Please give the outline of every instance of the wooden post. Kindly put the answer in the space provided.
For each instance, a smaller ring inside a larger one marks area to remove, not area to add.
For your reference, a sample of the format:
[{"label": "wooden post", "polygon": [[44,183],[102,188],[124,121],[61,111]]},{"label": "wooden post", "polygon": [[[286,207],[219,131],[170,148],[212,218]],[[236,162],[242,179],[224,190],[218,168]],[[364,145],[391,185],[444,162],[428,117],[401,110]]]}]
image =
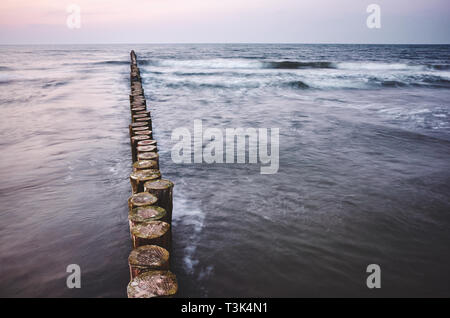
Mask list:
[{"label": "wooden post", "polygon": [[169,252],[165,249],[161,247],[154,245],[145,245],[132,250],[128,258],[128,260],[130,271],[130,275],[131,281],[137,276],[143,273],[154,270],[169,270]]},{"label": "wooden post", "polygon": [[144,96],[142,95],[144,94],[142,90],[133,90],[131,96],[130,100],[132,108],[138,106],[138,105],[142,105],[142,107],[146,107],[146,101]]},{"label": "wooden post", "polygon": [[134,90],[133,92],[132,90],[131,101],[131,108],[140,107],[146,107],[146,101],[143,95],[143,92]]},{"label": "wooden post", "polygon": [[152,138],[152,131],[147,129],[148,130],[145,130],[133,131],[133,136],[140,135],[145,135],[151,138]]},{"label": "wooden post", "polygon": [[133,127],[131,127],[132,132],[145,130],[149,130],[149,127],[144,125],[143,126]]},{"label": "wooden post", "polygon": [[[150,139],[150,137],[149,136],[141,135],[142,136],[136,135],[138,136],[133,136],[131,137],[131,141],[132,141],[134,146],[136,147],[137,146],[137,142],[140,141]],[[147,131],[145,130],[139,130],[142,131]]]},{"label": "wooden post", "polygon": [[153,205],[151,206],[146,206],[134,208],[129,211],[128,220],[129,220],[130,230],[134,226],[144,223],[148,223],[152,221],[162,221],[167,222],[167,213],[164,208],[157,206]]},{"label": "wooden post", "polygon": [[151,125],[151,121],[150,117],[144,117],[142,118],[136,118],[135,117],[134,122],[146,122],[150,125]]},{"label": "wooden post", "polygon": [[133,163],[133,171],[145,170],[150,169],[159,169],[158,164],[158,162],[154,160],[140,160]]},{"label": "wooden post", "polygon": [[142,192],[140,193],[134,194],[128,199],[128,203],[129,211],[130,211],[134,208],[147,206],[154,205],[157,201],[157,200],[156,196],[146,192]]},{"label": "wooden post", "polygon": [[152,122],[150,118],[139,118],[142,119],[142,120],[137,121],[131,124],[142,124],[142,126],[147,126],[151,131],[152,129]]},{"label": "wooden post", "polygon": [[133,114],[136,112],[145,111],[147,111],[146,107],[139,106],[141,107],[137,107],[131,108],[132,115]]},{"label": "wooden post", "polygon": [[151,138],[150,136],[146,135],[133,135],[131,138],[130,145],[131,143],[132,161],[134,162],[138,160],[137,157],[137,142],[139,141],[146,140],[150,140]]},{"label": "wooden post", "polygon": [[148,126],[144,123],[133,123],[129,125],[131,129],[132,126],[133,127]]},{"label": "wooden post", "polygon": [[142,120],[140,119],[143,119],[147,121],[150,120],[150,114],[148,113],[144,113],[146,114],[141,114],[133,115],[132,118],[132,122],[137,122]]},{"label": "wooden post", "polygon": [[178,289],[178,285],[176,277],[172,272],[168,271],[149,271],[137,276],[128,284],[127,291],[128,298],[143,298],[166,297],[173,297],[177,293]]},{"label": "wooden post", "polygon": [[148,125],[148,124],[140,122],[141,123],[133,123],[129,125],[129,133],[130,137],[133,136],[132,132],[135,128],[142,127],[146,128],[151,130],[151,129]]},{"label": "wooden post", "polygon": [[144,113],[139,114],[135,114],[131,117],[136,118],[141,118],[150,117],[150,112],[146,111],[144,111]]},{"label": "wooden post", "polygon": [[159,179],[161,178],[161,174],[159,170],[155,169],[146,169],[144,170],[138,170],[131,173],[130,177],[130,181],[132,188],[132,193],[135,194],[140,192],[144,192],[144,183],[151,180]]},{"label": "wooden post", "polygon": [[146,107],[146,102],[142,88],[140,89],[135,89],[133,90],[131,95],[129,96],[132,96],[131,101],[131,105],[145,105]]},{"label": "wooden post", "polygon": [[149,111],[145,108],[147,107],[139,106],[138,107],[134,107],[130,109],[131,114],[132,116],[142,112],[147,112]]},{"label": "wooden post", "polygon": [[[137,118],[144,117],[150,117],[150,112],[146,110],[140,112],[144,112],[140,114],[136,114],[132,116]],[[141,108],[143,107],[138,107]]]},{"label": "wooden post", "polygon": [[157,145],[157,141],[155,140],[142,140],[144,141],[139,141],[137,142],[137,146],[155,146]]},{"label": "wooden post", "polygon": [[[132,129],[131,137],[138,135],[146,135],[150,137],[152,137],[152,131],[147,127],[136,127]],[[144,128],[146,129],[141,129]]]},{"label": "wooden post", "polygon": [[135,53],[134,50],[131,50],[130,54],[131,60],[132,65],[136,65],[137,64],[137,60],[136,60],[137,58]]},{"label": "wooden post", "polygon": [[154,160],[158,162],[158,167],[159,165],[159,157],[158,153],[154,152],[145,152],[138,154],[137,159],[138,161],[143,160]]},{"label": "wooden post", "polygon": [[148,145],[150,146],[137,146],[136,149],[136,153],[139,154],[146,152],[157,152],[157,147],[153,145]]},{"label": "wooden post", "polygon": [[170,226],[167,222],[159,221],[149,221],[151,222],[142,223],[131,227],[131,231],[133,242],[133,247],[136,248],[140,246],[147,245],[157,245],[165,248],[170,251],[170,245],[171,235]]},{"label": "wooden post", "polygon": [[157,205],[165,209],[167,213],[168,222],[170,225],[172,220],[173,198],[173,189],[174,185],[170,180],[163,179],[148,181],[144,183],[144,191],[150,193],[154,195],[159,199]]},{"label": "wooden post", "polygon": [[[154,145],[156,143],[151,144],[153,145],[138,145],[137,146],[138,153],[145,152],[157,152],[157,146]],[[148,140],[150,139],[145,139]]]},{"label": "wooden post", "polygon": [[145,105],[146,107],[146,101],[144,96],[142,95],[144,94],[143,91],[134,91],[131,96],[132,96],[131,106],[132,105]]}]

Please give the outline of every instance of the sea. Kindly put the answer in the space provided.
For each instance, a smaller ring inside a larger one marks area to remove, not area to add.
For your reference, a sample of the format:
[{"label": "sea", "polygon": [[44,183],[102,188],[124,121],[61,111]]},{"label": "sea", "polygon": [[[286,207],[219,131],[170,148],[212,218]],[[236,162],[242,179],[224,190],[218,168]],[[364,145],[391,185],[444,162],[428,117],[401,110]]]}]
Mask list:
[{"label": "sea", "polygon": [[[42,45],[0,46],[0,297],[125,297],[129,276],[127,257],[132,248],[127,220],[131,165],[129,137],[130,49],[136,51],[148,107],[152,114],[154,138],[158,143],[162,176],[174,182],[172,271],[178,276],[180,297],[363,297],[450,296],[450,45],[221,44],[107,44],[99,45]],[[279,128],[279,170],[273,174],[261,174],[259,163],[177,163],[172,159],[173,131],[181,127],[193,131],[195,119],[212,128]],[[79,264],[81,271],[81,288],[67,288],[68,265]],[[369,264],[379,265],[381,288],[372,289],[367,286]]]}]

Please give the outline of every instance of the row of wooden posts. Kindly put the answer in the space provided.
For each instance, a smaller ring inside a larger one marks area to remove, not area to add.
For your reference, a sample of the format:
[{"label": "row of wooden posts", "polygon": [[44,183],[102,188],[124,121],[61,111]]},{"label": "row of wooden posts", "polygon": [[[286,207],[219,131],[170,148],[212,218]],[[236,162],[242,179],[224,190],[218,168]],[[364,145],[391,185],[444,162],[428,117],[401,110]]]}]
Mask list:
[{"label": "row of wooden posts", "polygon": [[132,194],[128,201],[129,213],[128,217],[133,247],[128,260],[130,271],[130,281],[127,288],[127,294],[129,298],[171,297],[175,295],[178,289],[176,277],[170,270],[171,241],[172,233],[171,227],[173,203],[173,182],[161,178],[157,141],[153,139],[151,114],[147,106],[135,52],[131,50],[131,69],[130,73],[131,89],[130,99],[131,119],[129,129],[133,168],[130,178]]}]

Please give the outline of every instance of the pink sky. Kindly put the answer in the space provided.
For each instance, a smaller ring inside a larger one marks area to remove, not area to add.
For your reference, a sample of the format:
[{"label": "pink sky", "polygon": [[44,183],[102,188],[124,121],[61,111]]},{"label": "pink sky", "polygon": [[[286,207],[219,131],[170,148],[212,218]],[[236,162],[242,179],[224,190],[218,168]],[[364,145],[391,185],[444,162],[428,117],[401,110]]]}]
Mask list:
[{"label": "pink sky", "polygon": [[[160,42],[304,42],[309,43],[324,42],[347,43],[450,43],[448,16],[450,12],[450,1],[446,0],[338,0],[319,0],[309,1],[287,0],[112,0],[0,0],[0,43],[115,43],[138,42],[145,43]],[[366,8],[371,2],[381,6],[382,28],[377,30],[367,28],[365,22],[367,17]],[[67,14],[66,9],[71,2],[80,6],[82,27],[71,31],[66,25]]]}]

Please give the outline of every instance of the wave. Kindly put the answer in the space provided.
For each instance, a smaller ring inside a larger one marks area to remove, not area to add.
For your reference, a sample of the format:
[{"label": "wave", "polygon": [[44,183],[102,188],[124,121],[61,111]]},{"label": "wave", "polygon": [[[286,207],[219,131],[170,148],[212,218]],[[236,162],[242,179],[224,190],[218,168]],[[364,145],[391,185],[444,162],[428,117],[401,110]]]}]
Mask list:
[{"label": "wave", "polygon": [[[402,88],[414,87],[442,89],[450,89],[450,79],[436,75],[424,74],[417,74],[413,75],[410,75],[398,77],[394,76],[369,76],[347,76],[339,75],[335,77],[304,77],[300,80],[296,80],[285,82],[283,86],[296,89],[303,89],[331,90],[337,89],[348,90],[359,89]],[[271,82],[267,85],[271,86],[278,85]]]},{"label": "wave", "polygon": [[369,83],[375,84],[375,86],[380,85],[378,86],[387,87],[404,87],[408,85],[409,84],[400,81],[392,80],[387,80],[371,79],[373,80],[369,80]]},{"label": "wave", "polygon": [[143,69],[158,76],[162,81],[160,85],[172,88],[197,89],[259,89],[267,87],[275,87],[305,90],[324,89],[322,90],[373,89],[387,88],[391,89],[413,87],[436,88],[450,89],[450,74],[447,69],[449,65],[436,63],[432,64],[428,63],[416,64],[410,63],[365,61],[335,62],[324,60],[311,61],[291,60],[252,60],[241,58],[216,58],[214,59],[194,59],[190,60],[162,59],[148,59],[142,61],[147,65],[156,66]]},{"label": "wave", "polygon": [[369,62],[342,62],[337,64],[337,68],[344,70],[357,70],[376,71],[380,70],[393,71],[412,71],[441,70],[450,70],[450,64],[422,64],[424,65],[401,63],[391,63]]},{"label": "wave", "polygon": [[254,59],[206,59],[202,60],[143,60],[139,62],[143,65],[162,67],[176,67],[194,69],[304,69],[315,68],[319,69],[328,68],[335,68],[335,64],[331,62],[327,61],[262,61]]},{"label": "wave", "polygon": [[216,59],[204,59],[182,60],[140,60],[138,64],[159,67],[165,67],[187,69],[258,69],[262,67],[262,63],[256,60],[244,59],[225,59],[220,58]]},{"label": "wave", "polygon": [[99,65],[128,65],[131,63],[128,61],[116,61],[112,60],[114,61],[105,61],[95,62],[92,64]]},{"label": "wave", "polygon": [[337,64],[337,69],[348,70],[353,70],[376,71],[380,71],[387,70],[385,71],[395,70],[399,71],[400,70],[423,70],[425,65],[411,65],[403,63],[389,63],[367,62],[342,62]]},{"label": "wave", "polygon": [[375,86],[388,87],[419,87],[442,88],[450,88],[450,80],[439,76],[426,74],[420,75],[413,75],[407,76],[401,79],[391,79],[372,77],[369,78],[368,83]]},{"label": "wave", "polygon": [[335,64],[331,62],[325,61],[313,61],[309,62],[293,61],[280,61],[278,62],[265,62],[262,64],[266,67],[264,68],[281,69],[309,69],[313,68],[320,69],[331,69],[336,68]]},{"label": "wave", "polygon": [[310,88],[310,86],[304,82],[299,80],[300,81],[295,81],[287,82],[287,86],[292,87],[290,88],[302,89],[306,89]]},{"label": "wave", "polygon": [[70,82],[66,81],[61,81],[54,80],[47,82],[42,85],[43,90],[44,89],[49,88],[55,88],[61,86],[67,85]]},{"label": "wave", "polygon": [[[450,70],[450,65],[446,64],[424,64],[422,65],[403,63],[369,62],[344,62],[322,61],[296,61],[292,60],[272,61],[254,59],[240,58],[218,58],[216,59],[196,59],[188,60],[166,59],[155,60],[151,59],[144,60],[140,60],[139,64],[147,66],[175,68],[180,69],[269,69],[290,70],[313,69],[336,69],[354,71],[425,71],[429,70],[442,71]],[[106,61],[98,63],[107,64],[128,64],[128,61]]]},{"label": "wave", "polygon": [[170,82],[166,84],[165,83],[166,87],[173,89],[194,89],[192,90],[199,89],[232,89],[232,90],[245,88],[250,89],[258,88],[262,86],[262,84],[254,81],[253,82],[231,83],[225,83],[227,82],[219,83],[209,83],[190,81],[183,81],[181,82]]},{"label": "wave", "polygon": [[270,87],[277,87],[290,89],[307,90],[348,90],[361,89],[365,90],[387,88],[391,89],[413,87],[450,89],[450,79],[436,75],[424,74],[420,74],[401,76],[368,76],[364,75],[352,76],[337,75],[335,76],[303,76],[300,78],[296,78],[291,75],[284,77],[279,75],[275,76],[261,77],[240,77],[232,76],[235,80],[231,81],[227,80],[227,76],[212,79],[203,77],[196,77],[179,81],[174,81],[172,77],[159,83],[169,89],[186,89],[190,90],[205,89],[223,89],[227,90],[248,89],[262,89]]},{"label": "wave", "polygon": [[0,85],[6,85],[13,84],[14,82],[14,80],[10,80],[4,79],[6,80],[0,79]]},{"label": "wave", "polygon": [[429,64],[427,65],[426,65],[429,69],[436,70],[450,70],[450,65],[448,64]]},{"label": "wave", "polygon": [[[173,75],[180,76],[218,76],[229,75],[222,72],[182,72],[176,71],[178,72],[174,72]],[[232,75],[241,75],[238,73],[236,73]]]}]

